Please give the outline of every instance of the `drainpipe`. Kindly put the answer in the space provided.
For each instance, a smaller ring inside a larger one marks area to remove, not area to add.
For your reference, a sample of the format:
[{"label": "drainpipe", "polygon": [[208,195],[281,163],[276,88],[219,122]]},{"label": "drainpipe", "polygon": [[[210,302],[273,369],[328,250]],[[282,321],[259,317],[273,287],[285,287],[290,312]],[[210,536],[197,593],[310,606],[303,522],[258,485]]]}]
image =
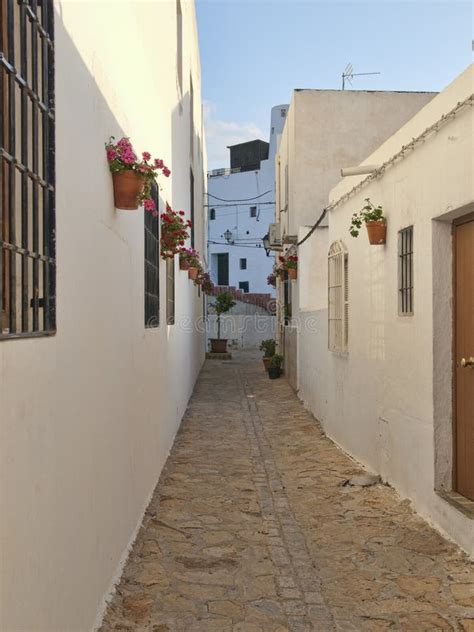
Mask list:
[{"label": "drainpipe", "polygon": [[377,165],[362,165],[354,167],[342,168],[340,173],[342,177],[370,174],[377,170],[380,167]]}]

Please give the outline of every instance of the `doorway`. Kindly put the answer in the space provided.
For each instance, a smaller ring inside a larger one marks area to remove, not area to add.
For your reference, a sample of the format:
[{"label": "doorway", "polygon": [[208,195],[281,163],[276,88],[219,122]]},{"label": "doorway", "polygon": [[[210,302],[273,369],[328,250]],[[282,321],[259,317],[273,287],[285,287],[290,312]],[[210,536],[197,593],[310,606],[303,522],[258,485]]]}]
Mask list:
[{"label": "doorway", "polygon": [[453,226],[454,266],[454,490],[465,497],[474,500],[474,213],[455,221]]},{"label": "doorway", "polygon": [[229,286],[229,253],[222,253],[217,255],[217,284],[220,286]]}]

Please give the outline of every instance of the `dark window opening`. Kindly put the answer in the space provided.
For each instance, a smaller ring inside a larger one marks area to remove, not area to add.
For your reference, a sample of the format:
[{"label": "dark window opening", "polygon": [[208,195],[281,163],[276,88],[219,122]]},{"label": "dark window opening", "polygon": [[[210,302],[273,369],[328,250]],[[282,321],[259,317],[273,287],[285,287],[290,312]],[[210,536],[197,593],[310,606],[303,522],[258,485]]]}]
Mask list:
[{"label": "dark window opening", "polygon": [[54,11],[53,0],[38,2],[17,2],[0,0],[0,339],[51,334],[56,329],[55,302],[55,125],[54,102]]},{"label": "dark window opening", "polygon": [[240,261],[240,269],[242,270],[246,270],[247,268],[247,259],[245,258],[241,258]]},{"label": "dark window opening", "polygon": [[291,324],[292,312],[291,281],[288,280],[288,274],[285,270],[285,276],[283,284],[284,296],[284,324],[287,325]]},{"label": "dark window opening", "polygon": [[254,218],[255,217],[257,216],[257,206],[251,206],[250,209],[250,217]]},{"label": "dark window opening", "polygon": [[175,325],[175,263],[174,258],[168,258],[166,261],[166,281],[167,279],[166,288],[166,319],[167,325]]},{"label": "dark window opening", "polygon": [[216,212],[214,208],[211,208],[210,211],[210,217],[209,215],[210,220],[215,220],[216,218]]},{"label": "dark window opening", "polygon": [[195,246],[195,206],[194,175],[192,169],[190,169],[190,217],[192,224],[190,231],[191,247],[194,248]]},{"label": "dark window opening", "polygon": [[[158,327],[159,323],[159,266],[160,256],[159,233],[159,214],[154,218],[151,212],[144,211],[144,232],[145,244],[144,248],[145,270],[144,300],[145,302],[145,327],[148,328]],[[159,201],[158,188],[154,183],[152,190],[152,195],[157,211],[159,208]]]},{"label": "dark window opening", "polygon": [[399,263],[398,267],[399,275],[398,291],[399,299],[399,313],[402,315],[412,315],[414,312],[414,285],[413,256],[413,226],[411,226],[399,231],[398,254]]},{"label": "dark window opening", "polygon": [[245,293],[249,293],[249,282],[247,281],[241,281],[243,282],[239,282],[239,289],[243,291]]}]

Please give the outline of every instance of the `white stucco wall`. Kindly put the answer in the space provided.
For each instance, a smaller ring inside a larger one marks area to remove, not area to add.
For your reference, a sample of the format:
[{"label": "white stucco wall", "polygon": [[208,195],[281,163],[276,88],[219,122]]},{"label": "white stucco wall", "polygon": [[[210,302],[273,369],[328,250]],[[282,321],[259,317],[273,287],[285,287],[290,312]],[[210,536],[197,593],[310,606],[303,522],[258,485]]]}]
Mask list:
[{"label": "white stucco wall", "polygon": [[[451,408],[451,267],[452,263],[450,222],[454,216],[467,213],[474,201],[473,168],[473,111],[468,107],[376,180],[368,184],[331,212],[329,219],[329,243],[342,238],[349,250],[349,351],[346,356],[327,352],[312,361],[326,365],[326,376],[314,371],[311,375],[313,390],[326,392],[325,404],[304,398],[316,415],[323,409],[323,425],[329,436],[371,469],[378,472],[403,495],[413,500],[416,509],[473,555],[474,551],[473,522],[435,494],[435,487],[449,489]],[[429,103],[400,130],[363,162],[367,164],[380,164],[473,92],[473,66]],[[399,229],[414,225],[414,294],[415,312],[413,316],[398,316],[397,236]],[[357,240],[348,235],[351,213],[361,208],[366,197],[383,206],[387,216],[387,242],[385,246],[369,246],[365,228]],[[336,200],[361,180],[360,176],[344,180],[330,193],[331,200]],[[327,349],[327,333],[322,329],[314,338],[314,349]],[[324,280],[321,275],[319,290],[324,291]]]},{"label": "white stucco wall", "polygon": [[107,594],[159,476],[203,360],[205,336],[185,329],[182,319],[202,317],[202,301],[185,273],[176,272],[176,326],[165,325],[165,268],[162,261],[160,277],[161,323],[158,329],[144,329],[144,239],[143,210],[127,212],[114,210],[111,179],[105,159],[104,142],[111,136],[129,135],[138,151],[147,150],[163,158],[173,171],[170,180],[162,179],[161,199],[189,212],[190,129],[189,124],[189,75],[193,75],[195,114],[196,244],[204,252],[202,200],[205,168],[202,157],[200,74],[194,4],[182,1],[184,24],[184,95],[177,88],[175,2],[79,2],[65,0],[56,4],[57,335],[49,338],[0,342],[1,495],[2,583],[0,626],[1,630],[90,630],[100,615],[103,596]]}]

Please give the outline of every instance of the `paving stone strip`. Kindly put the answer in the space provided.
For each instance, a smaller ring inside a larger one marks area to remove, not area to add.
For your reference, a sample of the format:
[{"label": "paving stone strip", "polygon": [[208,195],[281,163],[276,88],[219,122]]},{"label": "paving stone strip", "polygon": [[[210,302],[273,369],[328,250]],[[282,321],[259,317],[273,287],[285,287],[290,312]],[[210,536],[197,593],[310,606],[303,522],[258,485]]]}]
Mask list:
[{"label": "paving stone strip", "polygon": [[366,488],[341,487],[339,483],[363,471],[327,438],[316,421],[304,409],[285,380],[269,380],[256,353],[237,353],[232,361],[206,361],[174,445],[156,489],[121,580],[103,621],[102,632],[116,631],[185,632],[256,632],[400,630],[419,632],[439,630],[474,632],[474,567],[472,561],[419,518],[389,487],[380,484]]}]

